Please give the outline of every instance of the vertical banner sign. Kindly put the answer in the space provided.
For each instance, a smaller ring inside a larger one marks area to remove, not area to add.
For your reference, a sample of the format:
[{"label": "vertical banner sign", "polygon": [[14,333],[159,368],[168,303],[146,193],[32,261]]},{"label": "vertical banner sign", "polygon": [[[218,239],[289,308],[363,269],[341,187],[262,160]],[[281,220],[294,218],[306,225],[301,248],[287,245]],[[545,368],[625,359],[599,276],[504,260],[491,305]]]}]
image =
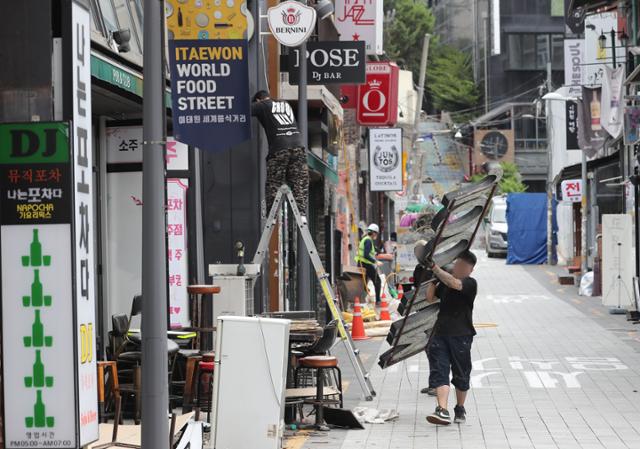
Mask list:
[{"label": "vertical banner sign", "polygon": [[366,51],[368,55],[379,55],[383,54],[383,21],[384,17],[382,0],[335,0],[335,25],[340,35],[340,40],[345,41],[364,41],[366,44]]},{"label": "vertical banner sign", "polygon": [[[614,33],[615,37],[615,45],[612,45],[611,38],[611,30],[618,31],[618,15],[616,10],[595,14],[585,16],[584,21],[585,26],[584,31],[584,43],[585,49],[584,66],[584,84],[591,86],[601,85],[604,71],[604,67],[611,66],[613,61],[612,47],[615,47],[617,63],[624,65],[626,57],[625,46],[620,40],[619,32]],[[604,48],[600,43],[600,39],[604,37]]]},{"label": "vertical banner sign", "polygon": [[369,132],[370,191],[403,191],[403,186],[402,143],[402,128],[371,128]]},{"label": "vertical banner sign", "polygon": [[367,126],[391,126],[397,123],[398,108],[399,69],[396,64],[388,62],[368,62],[366,69],[366,83],[358,86],[357,119],[359,124]]},{"label": "vertical banner sign", "polygon": [[80,448],[76,433],[79,425],[78,403],[80,394],[76,379],[75,356],[79,351],[73,305],[82,299],[74,295],[73,272],[73,201],[75,185],[73,180],[69,125],[65,123],[0,124],[0,212],[2,321],[4,404],[4,443],[6,448]]},{"label": "vertical banner sign", "polygon": [[224,2],[204,1],[186,2],[182,0],[166,0],[165,5],[171,78],[173,133],[176,140],[205,150],[216,151],[226,150],[249,139],[251,135],[249,97],[247,28],[247,16],[246,3],[232,0]]},{"label": "vertical banner sign", "polygon": [[74,225],[73,229],[76,326],[77,349],[76,354],[77,378],[79,393],[78,399],[79,441],[80,447],[99,439],[98,421],[96,347],[94,322],[96,314],[95,295],[95,277],[94,266],[95,234],[94,210],[91,87],[90,48],[91,39],[90,32],[91,24],[90,11],[74,1],[72,7],[72,64],[73,80],[72,84],[73,104],[73,159],[72,164],[74,175]]},{"label": "vertical banner sign", "polygon": [[574,101],[565,101],[566,113],[566,150],[578,150],[580,149],[578,141],[578,102]]},{"label": "vertical banner sign", "polygon": [[500,0],[491,0],[491,55],[501,55],[501,35],[502,31],[501,26]]},{"label": "vertical banner sign", "polygon": [[568,95],[575,98],[580,97],[582,93],[581,88],[584,76],[584,39],[564,39],[564,60],[565,86],[569,86]]},{"label": "vertical banner sign", "polygon": [[625,108],[624,117],[624,145],[632,145],[638,143],[640,140],[640,107],[633,106],[629,106]]},{"label": "vertical banner sign", "polygon": [[579,105],[578,111],[579,115],[578,124],[578,140],[581,150],[585,151],[588,157],[593,157],[603,147],[607,133],[603,128],[601,122],[601,103],[602,91],[601,87],[594,88],[582,86],[582,99]]},{"label": "vertical banner sign", "polygon": [[186,327],[190,325],[188,309],[188,301],[187,286],[189,281],[188,274],[187,241],[187,232],[186,220],[188,179],[167,179],[167,233],[170,310],[170,324],[172,328]]}]

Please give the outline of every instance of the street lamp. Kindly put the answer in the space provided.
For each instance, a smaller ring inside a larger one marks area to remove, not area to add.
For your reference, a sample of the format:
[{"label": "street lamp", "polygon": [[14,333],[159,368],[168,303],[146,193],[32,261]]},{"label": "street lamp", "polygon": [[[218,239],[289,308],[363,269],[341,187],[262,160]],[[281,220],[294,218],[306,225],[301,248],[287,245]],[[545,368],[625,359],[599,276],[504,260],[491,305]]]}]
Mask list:
[{"label": "street lamp", "polygon": [[[582,197],[581,198],[581,242],[580,246],[581,256],[581,271],[582,275],[586,274],[587,268],[587,197],[586,193],[587,183],[587,164],[586,153],[582,150],[581,169]],[[552,185],[551,174],[552,166],[551,168],[552,156],[550,142],[550,135],[549,131],[551,119],[549,120],[550,103],[553,101],[576,101],[579,99],[572,97],[566,97],[556,92],[549,92],[541,98],[547,102],[547,144],[549,152],[549,174],[548,187],[550,193]],[[551,247],[551,213],[549,213],[548,220],[548,257]],[[551,211],[551,206],[549,203],[548,207]]]}]

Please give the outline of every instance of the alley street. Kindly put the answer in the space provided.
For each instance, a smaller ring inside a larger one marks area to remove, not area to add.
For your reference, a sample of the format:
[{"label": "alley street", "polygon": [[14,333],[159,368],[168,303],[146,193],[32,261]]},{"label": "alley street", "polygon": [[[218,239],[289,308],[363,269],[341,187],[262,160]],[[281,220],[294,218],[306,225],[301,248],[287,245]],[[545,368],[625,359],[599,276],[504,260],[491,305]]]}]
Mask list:
[{"label": "alley street", "polygon": [[[610,315],[600,304],[600,298],[583,298],[576,295],[577,288],[558,286],[554,273],[545,266],[506,266],[504,259],[487,259],[483,252],[478,251],[479,261],[475,274],[479,287],[474,316],[478,333],[473,346],[474,369],[472,373],[472,386],[467,404],[467,424],[436,427],[426,422],[425,417],[434,410],[435,400],[418,392],[427,385],[428,365],[426,356],[415,357],[384,371],[375,366],[371,373],[378,395],[373,402],[350,402],[349,406],[362,406],[397,410],[401,417],[393,423],[366,425],[366,430],[333,430],[327,434],[313,434],[304,445],[304,449],[409,449],[413,448],[516,449],[597,449],[640,448],[640,341],[632,324],[628,324],[623,315]],[[380,338],[380,351],[388,347]],[[358,394],[357,384],[348,393]]]}]

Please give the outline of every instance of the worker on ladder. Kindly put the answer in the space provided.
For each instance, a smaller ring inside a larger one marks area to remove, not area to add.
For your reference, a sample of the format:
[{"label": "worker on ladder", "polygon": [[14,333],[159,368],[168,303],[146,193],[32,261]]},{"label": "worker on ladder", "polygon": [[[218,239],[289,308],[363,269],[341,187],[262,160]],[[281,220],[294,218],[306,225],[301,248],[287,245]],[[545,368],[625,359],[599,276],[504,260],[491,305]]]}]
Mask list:
[{"label": "worker on ladder", "polygon": [[277,193],[282,185],[286,184],[290,187],[295,198],[296,204],[303,220],[306,220],[307,211],[309,178],[306,151],[293,111],[288,102],[284,101],[273,100],[267,91],[261,90],[255,94],[251,108],[251,115],[257,117],[267,136],[269,151],[266,161],[266,184],[265,188],[267,215],[270,211]]},{"label": "worker on ladder", "polygon": [[376,298],[376,306],[380,306],[381,296],[381,281],[376,267],[383,264],[376,259],[377,253],[374,242],[377,238],[379,234],[379,228],[377,224],[371,223],[367,229],[367,235],[363,237],[360,241],[357,254],[355,261],[357,262],[358,266],[365,269],[366,279],[372,281],[374,285]]}]

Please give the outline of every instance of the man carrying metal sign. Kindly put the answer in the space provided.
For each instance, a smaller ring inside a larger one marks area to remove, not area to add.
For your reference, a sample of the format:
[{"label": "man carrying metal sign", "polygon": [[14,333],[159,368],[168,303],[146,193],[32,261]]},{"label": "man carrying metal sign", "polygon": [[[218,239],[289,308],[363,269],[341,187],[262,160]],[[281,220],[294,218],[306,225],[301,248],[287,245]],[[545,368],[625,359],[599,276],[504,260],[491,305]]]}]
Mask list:
[{"label": "man carrying metal sign", "polygon": [[435,366],[430,366],[430,381],[433,381],[437,396],[437,406],[434,413],[427,417],[427,421],[434,424],[448,425],[452,422],[447,406],[450,387],[450,373],[456,390],[455,423],[465,423],[466,413],[464,406],[467,393],[470,387],[470,375],[472,366],[471,355],[471,348],[475,331],[472,318],[474,301],[477,293],[477,281],[470,276],[478,259],[469,249],[459,255],[453,266],[452,274],[448,273],[431,261],[428,265],[439,282],[430,283],[427,288],[427,302],[435,302],[436,297],[440,299],[440,310],[429,349],[430,361]]}]

